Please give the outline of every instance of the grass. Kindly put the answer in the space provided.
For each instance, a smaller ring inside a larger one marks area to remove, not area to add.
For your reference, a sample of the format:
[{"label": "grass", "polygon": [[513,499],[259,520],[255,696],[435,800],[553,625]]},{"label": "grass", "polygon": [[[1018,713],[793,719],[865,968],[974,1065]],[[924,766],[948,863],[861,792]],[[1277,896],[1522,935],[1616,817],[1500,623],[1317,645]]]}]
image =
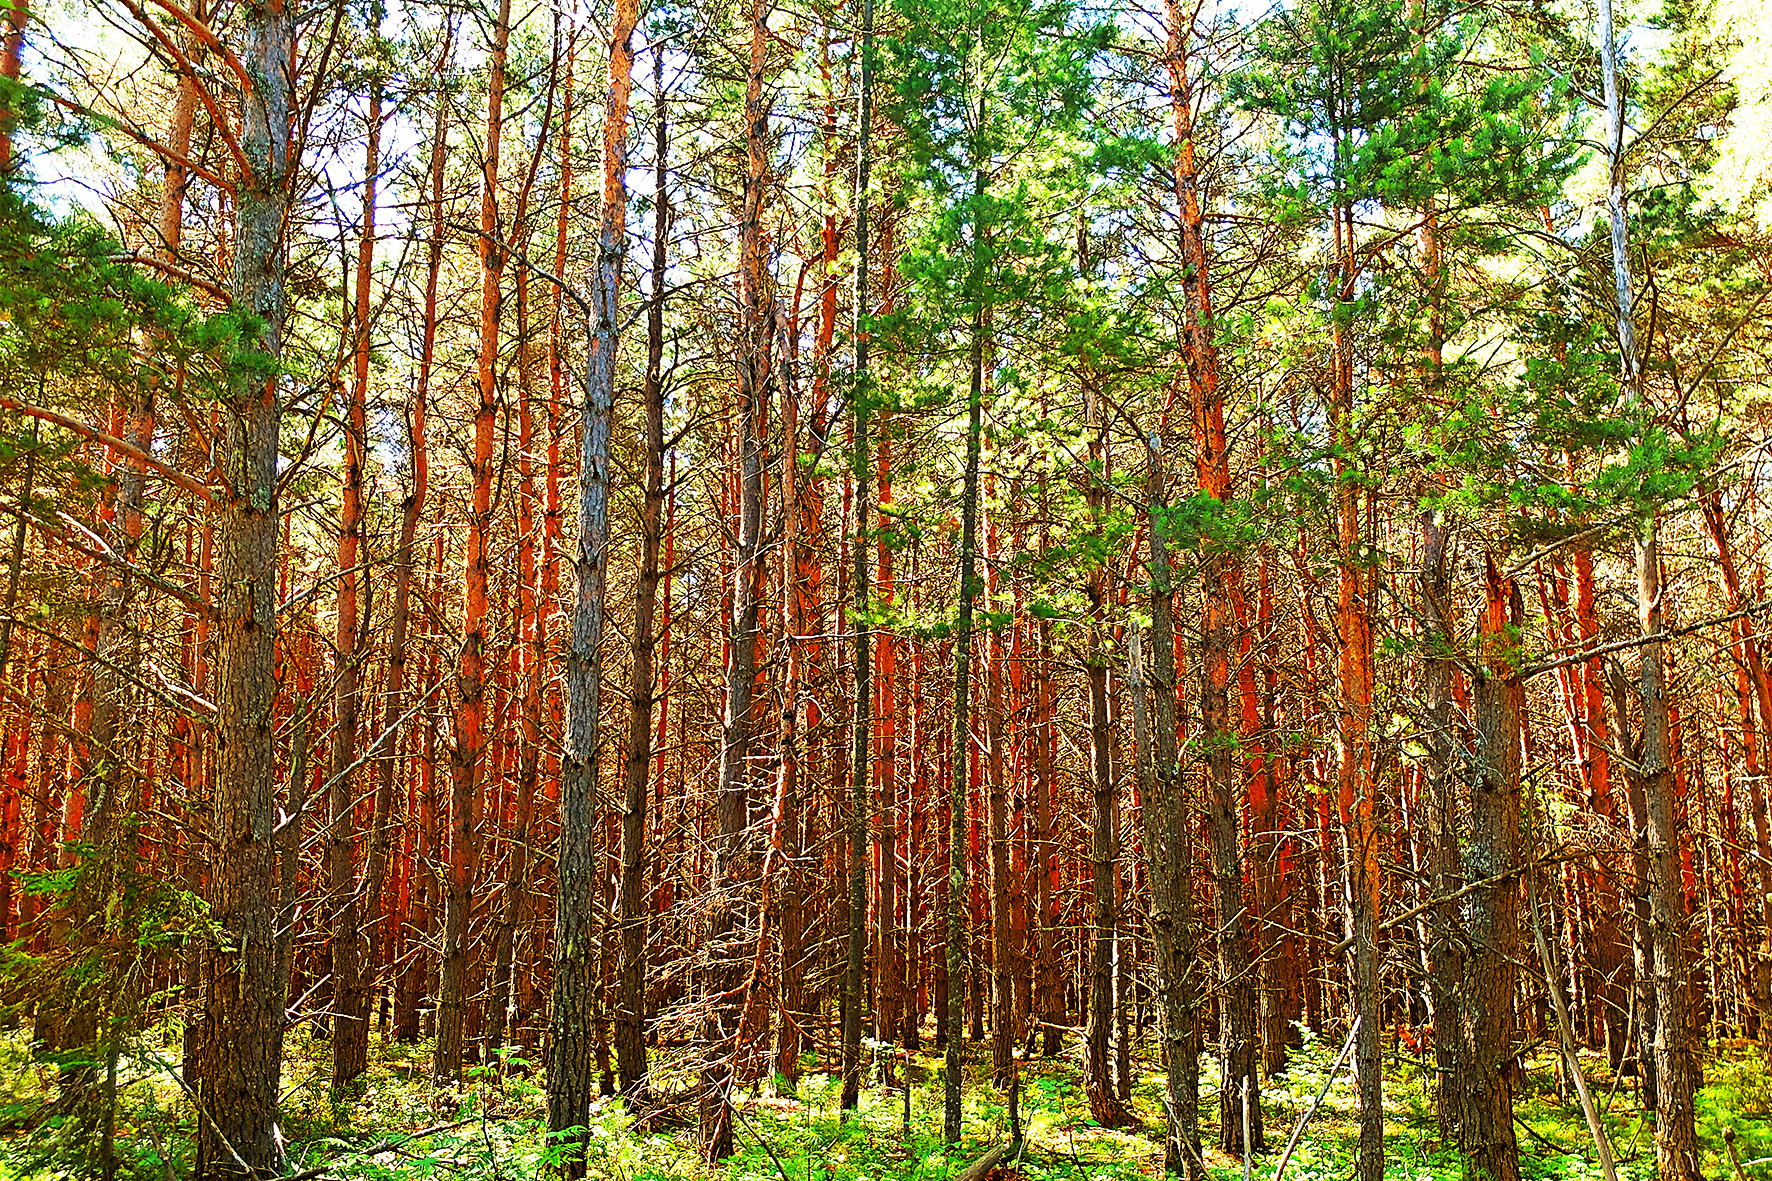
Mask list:
[{"label": "grass", "polygon": [[[635,1134],[622,1100],[597,1099],[588,1116],[590,1176],[605,1181],[823,1181],[944,1181],[1010,1134],[1004,1098],[988,1084],[988,1063],[968,1069],[964,1139],[953,1151],[941,1144],[941,1072],[938,1058],[915,1055],[903,1063],[890,1090],[875,1081],[849,1119],[838,1110],[840,1084],[813,1061],[790,1098],[775,1098],[767,1080],[739,1098],[735,1157],[716,1169],[700,1162],[694,1128]],[[326,1176],[354,1181],[527,1181],[547,1172],[545,1097],[538,1073],[523,1062],[505,1074],[471,1068],[459,1089],[440,1095],[427,1083],[430,1044],[396,1045],[373,1041],[370,1073],[341,1097],[326,1086],[330,1044],[292,1030],[283,1081],[283,1128],[292,1171],[324,1168]],[[1024,1152],[1012,1165],[1017,1181],[1108,1181],[1160,1175],[1162,1158],[1161,1080],[1154,1061],[1137,1060],[1130,1129],[1103,1129],[1092,1121],[1073,1057],[1028,1060],[1023,1067]],[[55,1067],[32,1060],[22,1030],[0,1036],[0,1181],[85,1175],[91,1154],[43,1107],[55,1088]],[[168,1064],[177,1059],[174,1043],[142,1049],[121,1063],[117,1138],[122,1177],[150,1181],[189,1175],[192,1127]],[[1714,1047],[1699,1105],[1699,1131],[1707,1175],[1731,1176],[1722,1130],[1732,1126],[1751,1181],[1772,1178],[1772,1073],[1758,1048],[1732,1042]],[[1516,1091],[1523,1176],[1529,1181],[1585,1181],[1601,1177],[1575,1096],[1559,1098],[1550,1058],[1531,1060]],[[1387,1060],[1386,1181],[1438,1181],[1462,1176],[1457,1154],[1440,1137],[1429,1089],[1430,1070],[1408,1057]],[[1340,1181],[1352,1176],[1359,1125],[1353,1081],[1345,1068],[1334,1081],[1287,1168],[1288,1181]],[[1323,1083],[1338,1046],[1307,1034],[1285,1070],[1265,1082],[1262,1099],[1270,1152],[1251,1162],[1252,1179],[1271,1181],[1285,1140]],[[1654,1175],[1653,1128],[1641,1119],[1630,1085],[1619,1086],[1597,1056],[1582,1063],[1599,1103],[1611,1098],[1606,1119],[1624,1181],[1646,1181]],[[1206,1164],[1216,1181],[1241,1179],[1242,1162],[1209,1147]],[[1209,1123],[1214,1112],[1215,1065],[1203,1061],[1202,1114]],[[902,1079],[911,1079],[908,1136]]]}]

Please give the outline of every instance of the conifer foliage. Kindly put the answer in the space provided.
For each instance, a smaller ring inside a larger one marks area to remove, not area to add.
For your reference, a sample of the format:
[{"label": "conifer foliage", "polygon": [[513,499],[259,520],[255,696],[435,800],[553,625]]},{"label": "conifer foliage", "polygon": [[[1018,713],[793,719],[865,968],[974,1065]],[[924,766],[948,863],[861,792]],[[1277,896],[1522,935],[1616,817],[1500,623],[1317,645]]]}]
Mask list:
[{"label": "conifer foliage", "polygon": [[338,1110],[361,1101],[393,1046],[423,1044],[425,1093],[450,1112],[474,1086],[543,1074],[546,1168],[590,1176],[609,1110],[643,1134],[679,1128],[711,1170],[753,1142],[787,1175],[750,1113],[810,1099],[822,1074],[847,1121],[914,1091],[954,1161],[994,1103],[1018,1145],[1033,1059],[1075,1058],[1093,1125],[1147,1128],[1152,1159],[1188,1178],[1280,1148],[1282,1074],[1307,1035],[1352,1060],[1361,1181],[1383,1178],[1400,1112],[1391,1047],[1417,1050],[1441,1140],[1468,1176],[1519,1181],[1536,1149],[1516,1132],[1533,1056],[1554,1045],[1608,1171],[1607,1113],[1583,1072],[1604,1069],[1652,1121],[1657,1175],[1685,1181],[1721,1165],[1702,1096],[1708,1067],[1772,1044],[1772,823],[1767,792],[1767,377],[1772,277],[1754,21],[1729,4],[1282,0],[1267,9],[1028,0],[615,1],[605,6],[87,0],[6,10],[0,46],[0,996],[43,1095],[6,1162],[111,1178],[146,1158],[126,1109],[144,1070],[173,1091],[182,1152],[152,1158],[200,1179],[332,1176],[294,1157],[282,1114],[292,1057],[311,1055]]}]

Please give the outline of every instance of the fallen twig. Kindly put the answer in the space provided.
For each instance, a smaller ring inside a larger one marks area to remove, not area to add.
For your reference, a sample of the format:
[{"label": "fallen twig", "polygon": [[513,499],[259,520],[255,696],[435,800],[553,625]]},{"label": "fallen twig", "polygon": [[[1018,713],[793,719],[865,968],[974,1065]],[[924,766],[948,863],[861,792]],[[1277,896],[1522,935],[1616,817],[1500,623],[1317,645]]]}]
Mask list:
[{"label": "fallen twig", "polygon": [[1301,1117],[1290,1137],[1276,1168],[1273,1181],[1281,1181],[1286,1167],[1308,1122],[1326,1098],[1341,1067],[1352,1051],[1360,1028],[1362,1017],[1356,1014],[1343,1048],[1329,1071],[1321,1090]]},{"label": "fallen twig", "polygon": [[442,1132],[453,1130],[474,1122],[472,1118],[428,1126],[399,1138],[385,1137],[373,1145],[344,1153],[328,1164],[286,1175],[280,1181],[313,1181],[328,1176],[328,1172],[341,1160],[352,1157],[370,1157],[398,1151],[408,1144]]}]

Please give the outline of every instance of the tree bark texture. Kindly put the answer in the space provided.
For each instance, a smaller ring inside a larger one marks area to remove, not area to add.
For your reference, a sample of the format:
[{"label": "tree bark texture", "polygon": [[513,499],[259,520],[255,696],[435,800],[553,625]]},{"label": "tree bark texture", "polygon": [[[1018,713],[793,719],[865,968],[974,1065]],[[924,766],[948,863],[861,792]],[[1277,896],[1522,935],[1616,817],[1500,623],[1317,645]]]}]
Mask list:
[{"label": "tree bark texture", "polygon": [[741,953],[734,939],[741,912],[740,894],[750,883],[756,868],[749,849],[750,759],[756,727],[754,712],[762,584],[766,573],[761,551],[765,417],[773,386],[774,311],[763,221],[771,183],[767,140],[772,96],[763,88],[768,40],[766,0],[754,0],[749,12],[750,44],[744,104],[746,160],[738,260],[737,420],[740,467],[724,718],[720,751],[717,810],[719,831],[710,880],[712,900],[708,945],[711,1002],[706,1020],[701,1106],[702,1155],[711,1163],[732,1155],[734,1133],[730,1103],[746,1010]]},{"label": "tree bark texture", "polygon": [[[596,1071],[597,947],[595,904],[598,871],[595,838],[599,778],[600,724],[611,469],[610,445],[621,318],[621,279],[625,259],[626,141],[633,58],[630,40],[637,21],[637,0],[618,0],[610,27],[610,52],[603,124],[603,152],[596,268],[592,285],[588,349],[585,366],[575,591],[566,666],[566,741],[561,760],[560,821],[548,1083],[549,1131],[556,1136],[586,1124]],[[570,1140],[565,1162],[568,1177],[583,1176],[585,1133]]]},{"label": "tree bark texture", "polygon": [[[276,971],[274,825],[275,777],[274,718],[278,532],[277,461],[281,406],[277,380],[242,368],[231,380],[225,405],[227,485],[218,498],[214,803],[211,823],[212,857],[207,900],[217,937],[199,952],[199,1006],[185,1073],[195,1094],[200,1116],[193,1174],[198,1180],[269,1176],[280,1164],[275,1128],[283,1015]],[[283,238],[293,172],[289,151],[295,13],[279,4],[248,3],[243,9],[239,58],[247,73],[240,92],[240,142],[245,157],[235,192],[234,259],[229,291],[235,308],[255,318],[257,350],[273,362],[281,355],[285,310]]]}]

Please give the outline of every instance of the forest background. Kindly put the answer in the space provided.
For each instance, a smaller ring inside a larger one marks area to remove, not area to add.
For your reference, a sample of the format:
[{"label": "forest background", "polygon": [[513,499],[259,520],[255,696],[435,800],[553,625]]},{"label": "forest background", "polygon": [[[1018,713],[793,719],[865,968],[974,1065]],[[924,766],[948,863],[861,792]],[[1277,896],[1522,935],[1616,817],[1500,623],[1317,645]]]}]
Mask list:
[{"label": "forest background", "polygon": [[[1358,1097],[1348,1147],[1362,1181],[1382,1178],[1402,1086],[1385,1046],[1417,1048],[1435,1142],[1465,1174],[1507,1181],[1546,1168],[1516,1131],[1547,1048],[1608,1174],[1612,1101],[1627,1078],[1665,1179],[1723,1168],[1703,1089],[1772,1042],[1772,830],[1766,794],[1766,348],[1772,323],[1772,24],[1754,3],[1303,0],[1265,10],[1023,0],[568,4],[115,0],[6,9],[0,72],[0,536],[0,897],[15,1172],[277,1178],[363,1174],[465,1124],[375,1125],[365,1109],[422,1046],[424,1106],[457,1114],[523,1083],[533,1170],[633,1172],[610,1140],[674,1127],[710,1163],[755,1144],[785,1180],[761,1091],[876,1120],[902,1086],[908,1167],[969,1157],[994,1102],[1020,1142],[1024,1080],[1049,1097],[1054,1059],[1074,1062],[1092,1129],[1153,1126],[1172,1172],[1279,1148],[1272,1095],[1344,1038]],[[297,1075],[334,1105],[331,1138],[286,1136]],[[940,1082],[941,1134],[911,1152],[913,1082]]]}]

